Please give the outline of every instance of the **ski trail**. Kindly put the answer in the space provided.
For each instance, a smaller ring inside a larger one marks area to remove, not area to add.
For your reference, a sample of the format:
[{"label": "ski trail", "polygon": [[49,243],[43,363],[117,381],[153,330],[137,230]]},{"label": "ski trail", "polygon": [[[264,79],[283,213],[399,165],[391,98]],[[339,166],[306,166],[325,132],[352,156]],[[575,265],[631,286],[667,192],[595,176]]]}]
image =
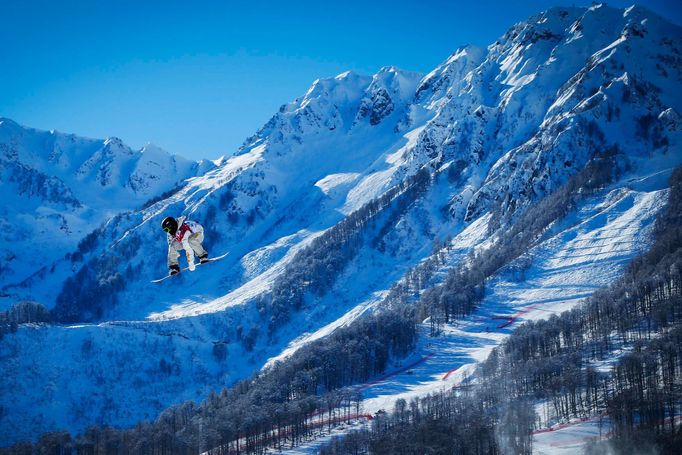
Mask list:
[{"label": "ski trail", "polygon": [[[526,280],[515,279],[512,272],[503,270],[488,282],[485,297],[473,314],[443,328],[440,336],[433,338],[429,336],[429,323],[420,325],[419,343],[412,358],[421,360],[360,386],[363,396],[362,413],[374,414],[380,411],[392,412],[395,400],[401,398],[406,400],[464,385],[479,363],[487,358],[491,350],[502,342],[521,321],[543,319],[571,308],[598,289],[612,283],[632,257],[647,247],[654,219],[667,198],[667,189],[639,191],[628,188],[615,188],[606,196],[602,194],[583,202],[562,224],[565,228],[550,233],[530,251],[533,261],[526,273]],[[560,453],[552,450],[560,449],[574,452],[591,437],[599,433],[595,422],[579,422],[554,431],[538,432],[535,436],[539,453]],[[328,438],[318,441],[314,441],[287,453],[314,453]]]}]

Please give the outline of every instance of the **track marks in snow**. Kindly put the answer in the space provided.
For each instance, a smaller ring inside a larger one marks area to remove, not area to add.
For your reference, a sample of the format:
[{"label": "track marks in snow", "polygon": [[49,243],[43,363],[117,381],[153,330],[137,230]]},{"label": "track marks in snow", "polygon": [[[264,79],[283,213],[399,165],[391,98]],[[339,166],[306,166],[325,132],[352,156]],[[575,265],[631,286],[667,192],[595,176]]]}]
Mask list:
[{"label": "track marks in snow", "polygon": [[[464,385],[474,372],[477,365],[488,357],[491,350],[505,339],[519,322],[546,318],[569,309],[599,288],[608,285],[619,276],[627,262],[647,246],[655,217],[667,199],[667,189],[646,188],[650,191],[637,191],[626,186],[614,188],[607,194],[598,194],[579,205],[578,209],[551,232],[529,252],[533,260],[524,280],[515,280],[511,272],[503,270],[488,282],[486,296],[475,313],[464,319],[444,327],[441,336],[430,339],[428,323],[422,324],[420,340],[415,356],[419,362],[406,368],[398,368],[387,376],[363,385],[363,412],[373,414],[380,410],[391,411],[397,398],[407,399]],[[594,436],[599,436],[599,429],[592,421],[576,423],[556,431],[536,434],[536,445],[541,453],[554,453],[558,450],[574,451]],[[320,447],[315,443],[307,447]]]}]

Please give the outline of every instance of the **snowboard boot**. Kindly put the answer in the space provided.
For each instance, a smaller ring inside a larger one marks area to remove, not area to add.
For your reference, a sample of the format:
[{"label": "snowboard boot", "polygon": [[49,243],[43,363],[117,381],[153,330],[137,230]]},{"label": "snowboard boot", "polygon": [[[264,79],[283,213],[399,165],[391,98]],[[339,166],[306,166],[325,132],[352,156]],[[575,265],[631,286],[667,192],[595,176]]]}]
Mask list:
[{"label": "snowboard boot", "polygon": [[209,262],[208,253],[203,254],[205,255],[199,256],[199,260],[201,264],[203,264],[207,262]]},{"label": "snowboard boot", "polygon": [[169,266],[169,275],[174,275],[178,273],[180,273],[180,269],[179,265],[173,265]]}]

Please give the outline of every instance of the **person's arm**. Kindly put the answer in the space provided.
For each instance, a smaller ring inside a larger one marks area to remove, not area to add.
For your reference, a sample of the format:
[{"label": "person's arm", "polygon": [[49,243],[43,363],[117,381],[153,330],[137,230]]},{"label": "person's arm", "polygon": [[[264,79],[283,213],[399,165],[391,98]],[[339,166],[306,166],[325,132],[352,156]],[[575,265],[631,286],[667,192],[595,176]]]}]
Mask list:
[{"label": "person's arm", "polygon": [[196,222],[191,220],[186,222],[186,223],[189,227],[192,233],[195,234],[199,232],[203,232],[203,226]]}]

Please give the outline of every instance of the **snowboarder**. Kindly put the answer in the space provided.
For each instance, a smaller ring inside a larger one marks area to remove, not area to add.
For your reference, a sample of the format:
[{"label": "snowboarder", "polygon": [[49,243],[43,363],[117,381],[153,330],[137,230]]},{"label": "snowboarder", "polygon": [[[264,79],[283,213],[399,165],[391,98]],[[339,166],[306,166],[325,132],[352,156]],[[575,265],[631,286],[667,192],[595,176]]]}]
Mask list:
[{"label": "snowboarder", "polygon": [[168,247],[168,260],[169,275],[179,274],[180,270],[178,259],[180,255],[178,250],[185,249],[189,270],[193,272],[195,268],[194,259],[195,253],[202,264],[208,261],[208,252],[203,248],[202,244],[204,237],[204,229],[200,224],[194,221],[188,220],[184,217],[179,217],[177,220],[172,217],[166,217],[162,222],[162,229],[167,233]]}]

